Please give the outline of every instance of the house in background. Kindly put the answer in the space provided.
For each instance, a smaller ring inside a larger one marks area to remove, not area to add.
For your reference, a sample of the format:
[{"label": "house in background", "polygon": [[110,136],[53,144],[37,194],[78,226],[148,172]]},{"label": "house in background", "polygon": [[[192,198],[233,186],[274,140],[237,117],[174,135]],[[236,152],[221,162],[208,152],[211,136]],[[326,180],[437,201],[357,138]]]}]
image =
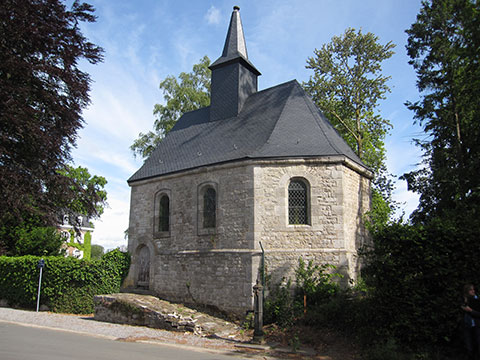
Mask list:
[{"label": "house in background", "polygon": [[318,264],[334,264],[345,276],[345,280],[356,279],[359,272],[357,249],[368,240],[362,217],[370,208],[370,184],[372,173],[339,135],[296,80],[291,81],[261,91],[257,91],[257,79],[260,73],[249,60],[238,7],[234,7],[222,55],[211,66],[211,105],[183,115],[143,165],[128,181],[131,188],[131,200],[128,249],[132,256],[132,263],[125,287],[145,289],[167,300],[208,305],[240,315],[253,308],[253,286],[261,277],[263,255],[266,270],[274,283],[289,277],[293,278],[300,257]]},{"label": "house in background", "polygon": [[[85,244],[86,237],[90,237],[94,229],[92,225],[87,217],[79,215],[75,219],[71,219],[68,215],[63,215],[61,224],[58,224],[58,229],[64,239],[64,243],[61,248],[66,250],[65,257],[72,256],[80,259],[84,258],[84,250],[81,249]],[[75,230],[74,224],[78,228]]]}]

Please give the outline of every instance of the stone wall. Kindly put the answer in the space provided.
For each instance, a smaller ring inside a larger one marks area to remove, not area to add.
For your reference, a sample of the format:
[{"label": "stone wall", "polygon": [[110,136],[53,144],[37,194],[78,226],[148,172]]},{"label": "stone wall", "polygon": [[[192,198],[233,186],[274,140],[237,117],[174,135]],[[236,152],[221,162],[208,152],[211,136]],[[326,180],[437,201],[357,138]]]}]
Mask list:
[{"label": "stone wall", "polygon": [[[283,277],[294,279],[294,270],[298,264],[299,256],[317,263],[327,263],[335,265],[345,276],[345,282],[351,278],[355,279],[358,271],[356,254],[357,246],[365,241],[362,218],[370,205],[369,179],[341,162],[318,161],[291,161],[276,165],[268,164],[255,168],[255,245],[261,241],[265,251],[265,259],[267,270],[272,277],[272,282],[280,282]],[[302,178],[309,185],[309,225],[288,225],[288,184],[292,178]]]},{"label": "stone wall", "polygon": [[[253,218],[253,166],[236,164],[228,166],[210,167],[180,175],[166,176],[160,179],[137,183],[132,186],[129,237],[129,252],[133,254],[132,265],[127,285],[135,286],[136,271],[138,270],[137,255],[139,247],[143,245],[148,247],[151,253],[150,290],[169,300],[201,303],[216,306],[222,309],[242,313],[247,309],[251,308],[253,299],[252,290],[256,277],[252,276]],[[200,194],[204,185],[213,186],[217,192],[217,225],[215,230],[204,232],[202,228],[200,205],[202,201]],[[170,232],[166,234],[155,233],[155,195],[160,192],[168,192],[170,199]]]},{"label": "stone wall", "polygon": [[[149,249],[151,265],[149,269],[150,290],[167,300],[210,305],[242,315],[253,306],[253,286],[260,277],[261,252],[260,241],[265,249],[265,259],[267,270],[273,281],[280,281],[282,277],[292,278],[299,258],[312,259],[317,263],[327,263],[337,265],[347,276],[345,280],[356,277],[356,249],[364,240],[362,214],[369,209],[369,180],[342,159],[259,161],[247,161],[208,167],[179,174],[134,183],[132,187],[129,238],[129,250],[132,255],[132,265],[126,285],[135,286],[139,266],[139,251],[143,246]],[[308,183],[309,205],[309,225],[288,225],[288,185],[292,178],[302,178]],[[212,186],[217,192],[217,225],[215,229],[202,229],[201,216],[202,186]],[[164,193],[170,197],[170,229],[168,233],[155,231],[156,214],[155,201]]]},{"label": "stone wall", "polygon": [[344,270],[351,279],[356,279],[359,271],[360,265],[359,260],[356,255],[358,249],[367,243],[370,239],[365,228],[365,213],[369,211],[371,207],[371,199],[370,180],[366,178],[349,168],[344,168],[343,183],[344,193],[348,195],[344,197],[343,201],[344,215],[344,224],[345,246],[347,250],[347,258]]}]

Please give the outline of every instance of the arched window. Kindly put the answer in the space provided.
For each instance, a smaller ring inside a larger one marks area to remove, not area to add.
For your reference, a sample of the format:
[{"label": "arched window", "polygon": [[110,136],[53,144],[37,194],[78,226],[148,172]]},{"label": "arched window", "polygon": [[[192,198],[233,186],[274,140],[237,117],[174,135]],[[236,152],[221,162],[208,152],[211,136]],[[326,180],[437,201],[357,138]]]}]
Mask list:
[{"label": "arched window", "polygon": [[168,189],[161,189],[155,194],[154,203],[153,232],[155,237],[170,237],[171,214],[171,191]]},{"label": "arched window", "polygon": [[288,217],[290,225],[309,225],[309,218],[308,214],[309,210],[308,201],[309,201],[308,192],[308,187],[306,183],[303,179],[292,179],[288,187]]},{"label": "arched window", "polygon": [[158,231],[163,232],[167,232],[169,231],[170,219],[170,203],[169,198],[167,195],[163,195],[160,199],[159,210],[158,227]]},{"label": "arched window", "polygon": [[203,228],[207,229],[208,228],[216,228],[216,191],[212,187],[208,187],[205,191],[203,197]]}]

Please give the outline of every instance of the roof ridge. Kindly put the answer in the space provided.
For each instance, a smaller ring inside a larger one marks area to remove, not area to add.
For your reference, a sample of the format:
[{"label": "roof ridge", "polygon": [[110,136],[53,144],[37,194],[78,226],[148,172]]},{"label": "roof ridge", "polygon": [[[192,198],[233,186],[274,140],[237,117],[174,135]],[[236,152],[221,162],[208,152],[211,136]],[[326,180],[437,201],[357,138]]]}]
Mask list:
[{"label": "roof ridge", "polygon": [[292,83],[297,83],[299,82],[295,79],[288,81],[271,87],[261,90],[260,90],[250,96],[254,96],[257,94],[259,94],[268,91],[284,86],[286,86]]}]

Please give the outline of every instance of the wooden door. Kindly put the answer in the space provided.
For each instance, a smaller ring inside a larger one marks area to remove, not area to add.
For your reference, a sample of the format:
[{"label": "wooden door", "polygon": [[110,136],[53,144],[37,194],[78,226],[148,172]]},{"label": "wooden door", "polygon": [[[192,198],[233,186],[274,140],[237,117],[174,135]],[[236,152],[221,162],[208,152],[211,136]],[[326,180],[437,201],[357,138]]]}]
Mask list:
[{"label": "wooden door", "polygon": [[138,256],[138,279],[137,283],[138,287],[141,287],[147,289],[149,288],[150,270],[150,252],[148,246],[143,246],[140,250]]}]

